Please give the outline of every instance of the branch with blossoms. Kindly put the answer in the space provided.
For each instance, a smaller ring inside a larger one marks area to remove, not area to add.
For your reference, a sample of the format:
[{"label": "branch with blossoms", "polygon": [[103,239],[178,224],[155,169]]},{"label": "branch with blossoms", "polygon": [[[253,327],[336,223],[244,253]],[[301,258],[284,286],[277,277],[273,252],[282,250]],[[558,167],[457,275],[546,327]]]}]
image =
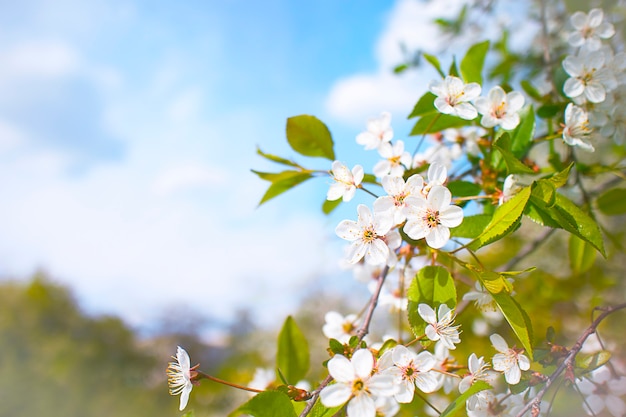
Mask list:
[{"label": "branch with blossoms", "polygon": [[[551,63],[541,76],[549,79],[549,92],[533,77],[515,78],[513,55],[507,48],[505,35],[499,43],[484,41],[472,45],[458,62],[455,58],[446,72],[436,56],[423,55],[441,77],[430,82],[408,117],[416,122],[407,138],[398,139],[388,111],[367,121],[365,130],[354,137],[357,145],[378,156],[369,173],[362,163],[349,167],[335,155],[335,142],[327,126],[315,116],[301,115],[288,118],[285,135],[292,150],[301,156],[326,163],[316,167],[258,150],[260,156],[285,168],[278,172],[252,171],[270,184],[260,203],[264,204],[298,185],[319,177],[331,180],[321,209],[329,215],[341,204],[355,204],[356,219],[339,220],[334,233],[348,244],[342,261],[372,294],[361,312],[326,311],[322,333],[328,341],[328,359],[321,365],[323,377],[311,388],[308,337],[290,316],[284,323],[278,338],[275,367],[262,382],[256,378],[246,386],[218,380],[192,368],[180,351],[169,369],[171,394],[180,394],[182,410],[194,383],[206,378],[257,394],[230,415],[266,415],[267,410],[284,417],[328,417],[344,414],[350,417],[392,416],[404,411],[447,417],[463,412],[470,417],[542,415],[545,391],[566,371],[566,377],[604,372],[608,360],[574,361],[584,342],[606,316],[622,306],[602,312],[570,351],[553,351],[559,367],[546,377],[538,369],[546,363],[533,329],[549,318],[532,303],[561,301],[550,293],[531,290],[527,282],[542,279],[551,265],[545,258],[563,258],[562,248],[544,245],[548,237],[568,236],[567,253],[573,280],[594,269],[599,254],[612,261],[605,239],[616,215],[626,214],[626,193],[610,175],[622,174],[626,153],[619,147],[624,143],[626,114],[620,105],[626,96],[626,55],[612,44],[615,29],[601,9],[571,14],[569,32],[552,34],[546,22],[548,5],[542,2],[543,38],[538,54]],[[564,41],[557,49],[567,51],[559,62],[552,62],[548,38]],[[540,248],[550,255],[523,270],[512,270],[538,253]],[[383,335],[370,334],[370,324],[378,319],[387,324]],[[580,409],[593,410],[599,400],[587,396]],[[525,232],[529,221],[541,229],[534,240]],[[503,62],[490,69],[494,54],[501,54]],[[518,90],[509,82],[496,83],[498,76],[519,83]]]}]

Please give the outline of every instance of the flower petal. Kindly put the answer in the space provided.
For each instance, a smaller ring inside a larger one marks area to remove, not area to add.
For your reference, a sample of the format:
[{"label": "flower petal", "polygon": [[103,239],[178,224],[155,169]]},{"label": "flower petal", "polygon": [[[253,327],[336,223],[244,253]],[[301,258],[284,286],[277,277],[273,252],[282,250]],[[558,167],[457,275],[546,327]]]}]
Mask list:
[{"label": "flower petal", "polygon": [[358,377],[362,379],[366,379],[370,377],[374,364],[374,359],[372,354],[369,349],[358,349],[353,355],[351,361],[355,373]]},{"label": "flower petal", "polygon": [[350,387],[345,384],[341,383],[336,384],[327,386],[320,392],[320,399],[323,405],[327,407],[336,407],[342,405],[349,400],[352,394]]}]

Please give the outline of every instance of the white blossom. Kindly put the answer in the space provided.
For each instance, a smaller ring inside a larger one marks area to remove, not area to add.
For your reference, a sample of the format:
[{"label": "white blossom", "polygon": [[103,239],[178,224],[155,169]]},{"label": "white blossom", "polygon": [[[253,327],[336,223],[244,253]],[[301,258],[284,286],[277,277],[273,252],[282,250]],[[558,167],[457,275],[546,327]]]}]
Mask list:
[{"label": "white blossom", "polygon": [[403,229],[411,239],[417,240],[425,237],[427,245],[435,249],[443,247],[449,239],[450,235],[449,228],[458,226],[463,221],[463,211],[459,206],[450,205],[451,201],[451,193],[446,187],[439,185],[435,185],[428,193],[427,198],[410,196],[405,199],[406,206],[405,213],[407,221]]},{"label": "white blossom", "polygon": [[379,146],[378,149],[379,154],[383,159],[376,163],[373,169],[373,174],[380,178],[386,175],[398,176],[402,176],[406,168],[411,166],[412,158],[410,154],[404,150],[404,141],[399,140],[392,145],[391,143],[384,143]]},{"label": "white blossom", "polygon": [[327,194],[327,200],[334,201],[343,198],[344,203],[350,201],[354,196],[357,188],[361,183],[364,177],[364,172],[361,165],[355,165],[351,171],[345,165],[338,161],[333,161],[331,172],[335,182],[331,184]]},{"label": "white blossom", "polygon": [[494,355],[492,359],[493,369],[499,372],[504,372],[506,383],[513,385],[519,383],[521,376],[521,371],[530,369],[530,361],[520,350],[513,348],[509,348],[505,340],[499,334],[494,334],[490,336],[491,343],[499,353]]},{"label": "white blossom", "polygon": [[580,100],[584,99],[592,103],[599,103],[605,100],[607,91],[616,87],[617,82],[611,70],[605,67],[605,54],[601,51],[584,52],[577,56],[567,56],[562,63],[563,67],[570,77],[565,82],[563,86],[563,91],[565,95],[571,98]]},{"label": "white blossom", "polygon": [[393,217],[376,212],[372,213],[368,207],[364,205],[357,206],[358,218],[356,222],[351,220],[344,220],[340,222],[336,229],[336,234],[341,238],[352,242],[348,254],[348,262],[355,263],[364,258],[367,263],[378,265],[388,263],[390,249],[384,239],[385,235],[390,231],[393,221]]},{"label": "white blossom", "polygon": [[373,205],[375,211],[384,212],[390,212],[394,219],[394,224],[402,224],[406,218],[404,211],[406,197],[413,195],[417,196],[421,195],[422,188],[424,183],[423,179],[418,173],[410,177],[405,181],[401,176],[393,176],[387,175],[382,178],[382,184],[383,188],[388,195],[377,198]]},{"label": "white blossom", "polygon": [[458,326],[453,326],[455,316],[453,311],[445,304],[440,304],[437,314],[432,307],[427,304],[422,303],[418,305],[418,312],[421,317],[428,324],[425,329],[426,336],[431,340],[436,341],[440,341],[443,345],[452,350],[456,348],[455,344],[460,343],[460,339]]},{"label": "white blossom", "polygon": [[480,96],[481,88],[478,83],[474,83],[464,84],[460,78],[452,76],[446,76],[445,80],[438,80],[432,81],[429,85],[429,90],[437,96],[434,102],[435,107],[442,113],[454,115],[464,119],[471,120],[477,116],[476,108],[468,102]]},{"label": "white blossom", "polygon": [[169,393],[172,395],[180,395],[180,403],[179,410],[182,411],[186,406],[193,387],[192,378],[192,372],[196,372],[190,366],[190,359],[188,353],[178,345],[177,350],[176,357],[172,357],[175,361],[169,363],[167,370]]},{"label": "white blossom", "polygon": [[481,122],[482,126],[489,128],[500,125],[503,129],[510,130],[514,129],[520,123],[520,117],[518,113],[524,105],[524,97],[521,93],[514,91],[507,93],[499,86],[495,86],[489,92],[487,97],[480,97],[476,99],[475,105],[479,113],[483,115]]},{"label": "white blossom", "polygon": [[590,415],[599,415],[605,408],[615,417],[623,417],[626,413],[626,404],[622,398],[626,393],[626,376],[613,376],[610,369],[605,365],[591,372],[590,376],[577,383],[578,387],[585,397],[584,406],[585,411]]},{"label": "white blossom", "polygon": [[372,118],[367,121],[367,130],[357,135],[356,140],[357,143],[365,146],[365,150],[377,149],[381,144],[390,142],[393,137],[393,130],[390,125],[391,121],[391,114],[388,112],[382,112],[379,118]]},{"label": "white blossom", "polygon": [[376,398],[393,396],[397,391],[393,376],[379,373],[373,373],[375,361],[371,352],[367,349],[360,349],[353,353],[351,360],[338,354],[329,360],[327,369],[336,382],[323,388],[320,394],[320,399],[323,405],[330,408],[340,406],[348,402],[347,409],[347,417],[376,417]]},{"label": "white blossom", "polygon": [[576,146],[586,151],[594,152],[594,147],[586,141],[591,137],[592,130],[589,126],[589,120],[587,111],[582,108],[571,103],[569,103],[565,110],[565,124],[562,135],[565,142],[570,146]]},{"label": "white blossom", "polygon": [[601,39],[608,39],[614,35],[615,29],[611,23],[604,21],[604,15],[601,9],[597,8],[590,10],[589,14],[580,11],[576,12],[569,18],[572,25],[576,30],[572,32],[568,36],[568,42],[575,47],[585,46],[590,50],[598,50],[601,46]]},{"label": "white blossom", "polygon": [[418,354],[402,345],[397,345],[391,350],[386,352],[381,358],[380,363],[381,373],[388,375],[393,376],[394,382],[399,388],[394,397],[399,403],[408,403],[412,401],[416,387],[426,393],[434,392],[437,388],[438,382],[434,372],[431,372],[435,364],[435,358],[429,351],[423,351]]},{"label": "white blossom", "polygon": [[463,300],[470,301],[474,301],[476,307],[482,311],[496,311],[496,304],[494,299],[492,296],[479,281],[476,281],[474,289],[469,291],[462,296]]},{"label": "white blossom", "polygon": [[475,353],[471,353],[468,359],[468,367],[469,373],[463,377],[459,385],[459,389],[460,393],[463,393],[469,389],[475,382],[480,380],[490,382],[493,380],[493,375],[491,371],[489,371],[489,365],[485,362],[483,357],[478,358]]},{"label": "white blossom", "polygon": [[518,176],[514,174],[511,174],[506,177],[504,182],[502,191],[499,197],[498,205],[501,205],[511,199],[522,187],[518,184],[519,180]]},{"label": "white blossom", "polygon": [[357,315],[351,314],[344,316],[337,312],[333,311],[330,311],[325,314],[325,323],[322,329],[324,335],[330,339],[335,339],[343,344],[348,343],[349,339],[356,334],[359,324]]}]

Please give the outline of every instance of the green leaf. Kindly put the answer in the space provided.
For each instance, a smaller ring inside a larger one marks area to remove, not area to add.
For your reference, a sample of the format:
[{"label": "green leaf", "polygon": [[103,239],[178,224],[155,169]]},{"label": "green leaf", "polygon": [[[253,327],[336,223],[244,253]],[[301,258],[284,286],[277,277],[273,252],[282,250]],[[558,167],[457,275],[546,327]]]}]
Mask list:
[{"label": "green leaf", "polygon": [[401,64],[394,67],[393,71],[395,74],[399,74],[403,72],[409,68],[409,65],[405,64]]},{"label": "green leaf", "polygon": [[411,113],[407,118],[413,118],[419,116],[426,115],[424,114],[434,113],[438,112],[434,105],[434,101],[436,97],[432,92],[426,92],[418,101],[415,105]]},{"label": "green leaf", "polygon": [[551,208],[551,213],[562,228],[590,243],[606,258],[602,235],[596,222],[573,202],[561,194],[557,193],[555,206]]},{"label": "green leaf", "polygon": [[471,124],[471,121],[454,116],[439,113],[439,112],[424,114],[416,123],[410,134],[412,136],[420,135],[428,133],[433,133],[441,131],[445,129],[464,126]]},{"label": "green leaf", "polygon": [[182,415],[181,417],[195,417],[195,414],[193,410],[192,410],[190,411],[189,411]]},{"label": "green leaf", "polygon": [[326,125],[314,116],[308,115],[299,115],[287,119],[286,133],[288,142],[294,151],[306,156],[317,157],[322,157],[331,160],[335,159],[333,139]]},{"label": "green leaf", "polygon": [[575,360],[575,367],[585,370],[585,372],[590,372],[594,370],[607,363],[611,357],[611,352],[604,350],[590,354],[580,354],[576,355]]},{"label": "green leaf", "polygon": [[456,288],[452,277],[446,268],[438,266],[426,266],[419,271],[411,283],[407,292],[409,322],[416,336],[423,335],[426,324],[417,311],[418,304],[426,303],[436,310],[440,304],[445,304],[451,309],[456,308]]},{"label": "green leaf", "polygon": [[498,144],[494,143],[492,147],[499,152],[503,159],[507,167],[507,174],[534,174],[534,171],[530,168],[522,163],[513,153],[499,146]]},{"label": "green leaf", "polygon": [[276,359],[277,366],[280,371],[285,377],[288,383],[295,384],[304,378],[309,369],[310,364],[310,360],[308,344],[306,339],[293,318],[289,316],[284,323],[279,335],[278,340],[277,361]]},{"label": "green leaf", "polygon": [[549,213],[549,209],[545,209],[540,205],[534,204],[532,199],[528,203],[524,213],[529,218],[536,223],[542,226],[550,227],[555,228],[561,228],[559,224],[555,221]]},{"label": "green leaf", "polygon": [[462,223],[458,226],[450,229],[451,236],[456,237],[473,239],[479,236],[481,232],[483,232],[491,220],[492,216],[487,214],[478,214],[476,215],[468,216],[464,218]]},{"label": "green leaf", "polygon": [[462,411],[465,416],[466,404],[467,400],[473,395],[479,392],[492,388],[488,383],[484,381],[478,380],[472,384],[468,390],[459,396],[455,398],[453,402],[444,410],[440,417],[451,417],[457,415]]},{"label": "green leaf", "polygon": [[265,173],[251,170],[262,179],[273,182],[272,183],[258,204],[261,205],[271,199],[285,192],[299,184],[313,177],[312,174],[308,172],[296,171],[284,171],[280,173]]},{"label": "green leaf", "polygon": [[556,188],[559,188],[567,184],[567,183],[571,169],[572,168],[574,163],[572,162],[570,165],[561,171],[556,173],[547,179],[553,183]]},{"label": "green leaf", "polygon": [[451,181],[447,183],[447,187],[451,193],[453,197],[462,197],[475,196],[479,194],[482,190],[480,185],[472,182],[466,181],[456,180],[458,181]]},{"label": "green leaf", "polygon": [[536,201],[544,207],[549,208],[553,206],[556,202],[556,196],[557,192],[553,182],[545,179],[541,179],[533,183],[531,187],[532,190],[531,195],[531,199],[534,203]]},{"label": "green leaf", "polygon": [[597,253],[591,244],[579,238],[575,235],[571,233],[569,240],[569,259],[572,272],[576,275],[581,274],[589,270],[593,265],[595,261]]},{"label": "green leaf", "polygon": [[250,415],[254,417],[297,417],[290,399],[286,394],[278,391],[265,391],[258,394],[242,405],[236,410],[229,414],[229,417],[235,417],[244,414]]},{"label": "green leaf", "polygon": [[511,146],[509,150],[518,158],[522,158],[526,153],[532,143],[535,130],[535,114],[532,105],[524,108],[519,112],[520,118],[520,123],[511,134]]},{"label": "green leaf", "polygon": [[608,191],[599,196],[596,201],[599,210],[603,213],[607,215],[620,215],[626,213],[626,189],[615,188]]},{"label": "green leaf", "polygon": [[479,275],[481,282],[487,291],[492,294],[497,294],[503,292],[511,294],[513,290],[513,286],[505,276],[496,272],[487,271],[485,272],[481,272]]},{"label": "green leaf", "polygon": [[300,165],[290,160],[270,154],[264,153],[261,149],[257,147],[257,154],[267,159],[281,164],[290,166],[298,168]]},{"label": "green leaf", "polygon": [[453,57],[453,60],[449,68],[449,75],[455,76],[460,78],[461,76],[459,72],[459,70],[457,66],[456,57]]},{"label": "green leaf", "polygon": [[498,293],[491,293],[493,298],[517,337],[525,349],[531,360],[533,359],[532,340],[533,338],[532,325],[529,317],[516,300],[507,292],[500,292]]},{"label": "green leaf", "polygon": [[521,80],[520,84],[522,88],[528,95],[534,99],[539,101],[543,99],[542,95],[540,93],[530,82],[526,80]]},{"label": "green leaf", "polygon": [[442,69],[439,59],[435,56],[430,54],[424,53],[422,55],[425,59],[428,62],[432,65],[443,78],[445,78],[445,74],[443,70]]},{"label": "green leaf", "polygon": [[486,55],[489,49],[489,41],[484,41],[471,46],[462,60],[460,66],[460,70],[464,80],[467,83],[475,82],[482,85],[482,72]]},{"label": "green leaf", "polygon": [[322,206],[322,210],[324,214],[328,215],[329,214],[333,211],[341,204],[342,200],[341,198],[333,201],[325,200]]},{"label": "green leaf", "polygon": [[562,105],[556,104],[547,104],[540,106],[537,111],[537,116],[538,116],[543,119],[549,119],[554,117],[562,111],[563,107]]},{"label": "green leaf", "polygon": [[512,232],[519,223],[525,207],[530,197],[531,190],[530,187],[524,187],[512,198],[497,208],[494,213],[493,217],[482,233],[467,246],[471,249],[475,250],[501,238]]}]

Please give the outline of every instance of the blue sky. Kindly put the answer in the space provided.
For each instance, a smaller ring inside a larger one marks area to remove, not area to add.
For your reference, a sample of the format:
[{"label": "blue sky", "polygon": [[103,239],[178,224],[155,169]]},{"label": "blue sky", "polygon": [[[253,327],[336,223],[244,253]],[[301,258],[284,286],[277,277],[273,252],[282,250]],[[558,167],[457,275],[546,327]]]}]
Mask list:
[{"label": "blue sky", "polygon": [[[30,0],[2,3],[0,17],[0,185],[0,275],[25,278],[39,268],[72,287],[87,311],[116,313],[138,326],[156,317],[163,308],[184,304],[202,313],[227,319],[242,305],[253,306],[261,321],[270,322],[296,308],[288,295],[335,281],[342,244],[333,232],[338,216],[355,211],[353,206],[328,219],[318,212],[329,182],[321,179],[256,208],[267,185],[249,171],[276,169],[255,155],[256,145],[267,152],[290,156],[284,133],[286,118],[298,114],[314,114],[327,123],[336,139],[338,158],[351,166],[362,161],[354,137],[364,129],[367,118],[391,110],[397,138],[405,138],[411,125],[404,119],[434,75],[414,72],[398,77],[390,69],[401,60],[400,41],[435,53],[440,43],[431,19],[457,11],[461,2],[448,0],[425,3],[418,0],[378,1],[198,1],[176,2]],[[330,169],[330,161],[309,161],[317,168]]]}]

